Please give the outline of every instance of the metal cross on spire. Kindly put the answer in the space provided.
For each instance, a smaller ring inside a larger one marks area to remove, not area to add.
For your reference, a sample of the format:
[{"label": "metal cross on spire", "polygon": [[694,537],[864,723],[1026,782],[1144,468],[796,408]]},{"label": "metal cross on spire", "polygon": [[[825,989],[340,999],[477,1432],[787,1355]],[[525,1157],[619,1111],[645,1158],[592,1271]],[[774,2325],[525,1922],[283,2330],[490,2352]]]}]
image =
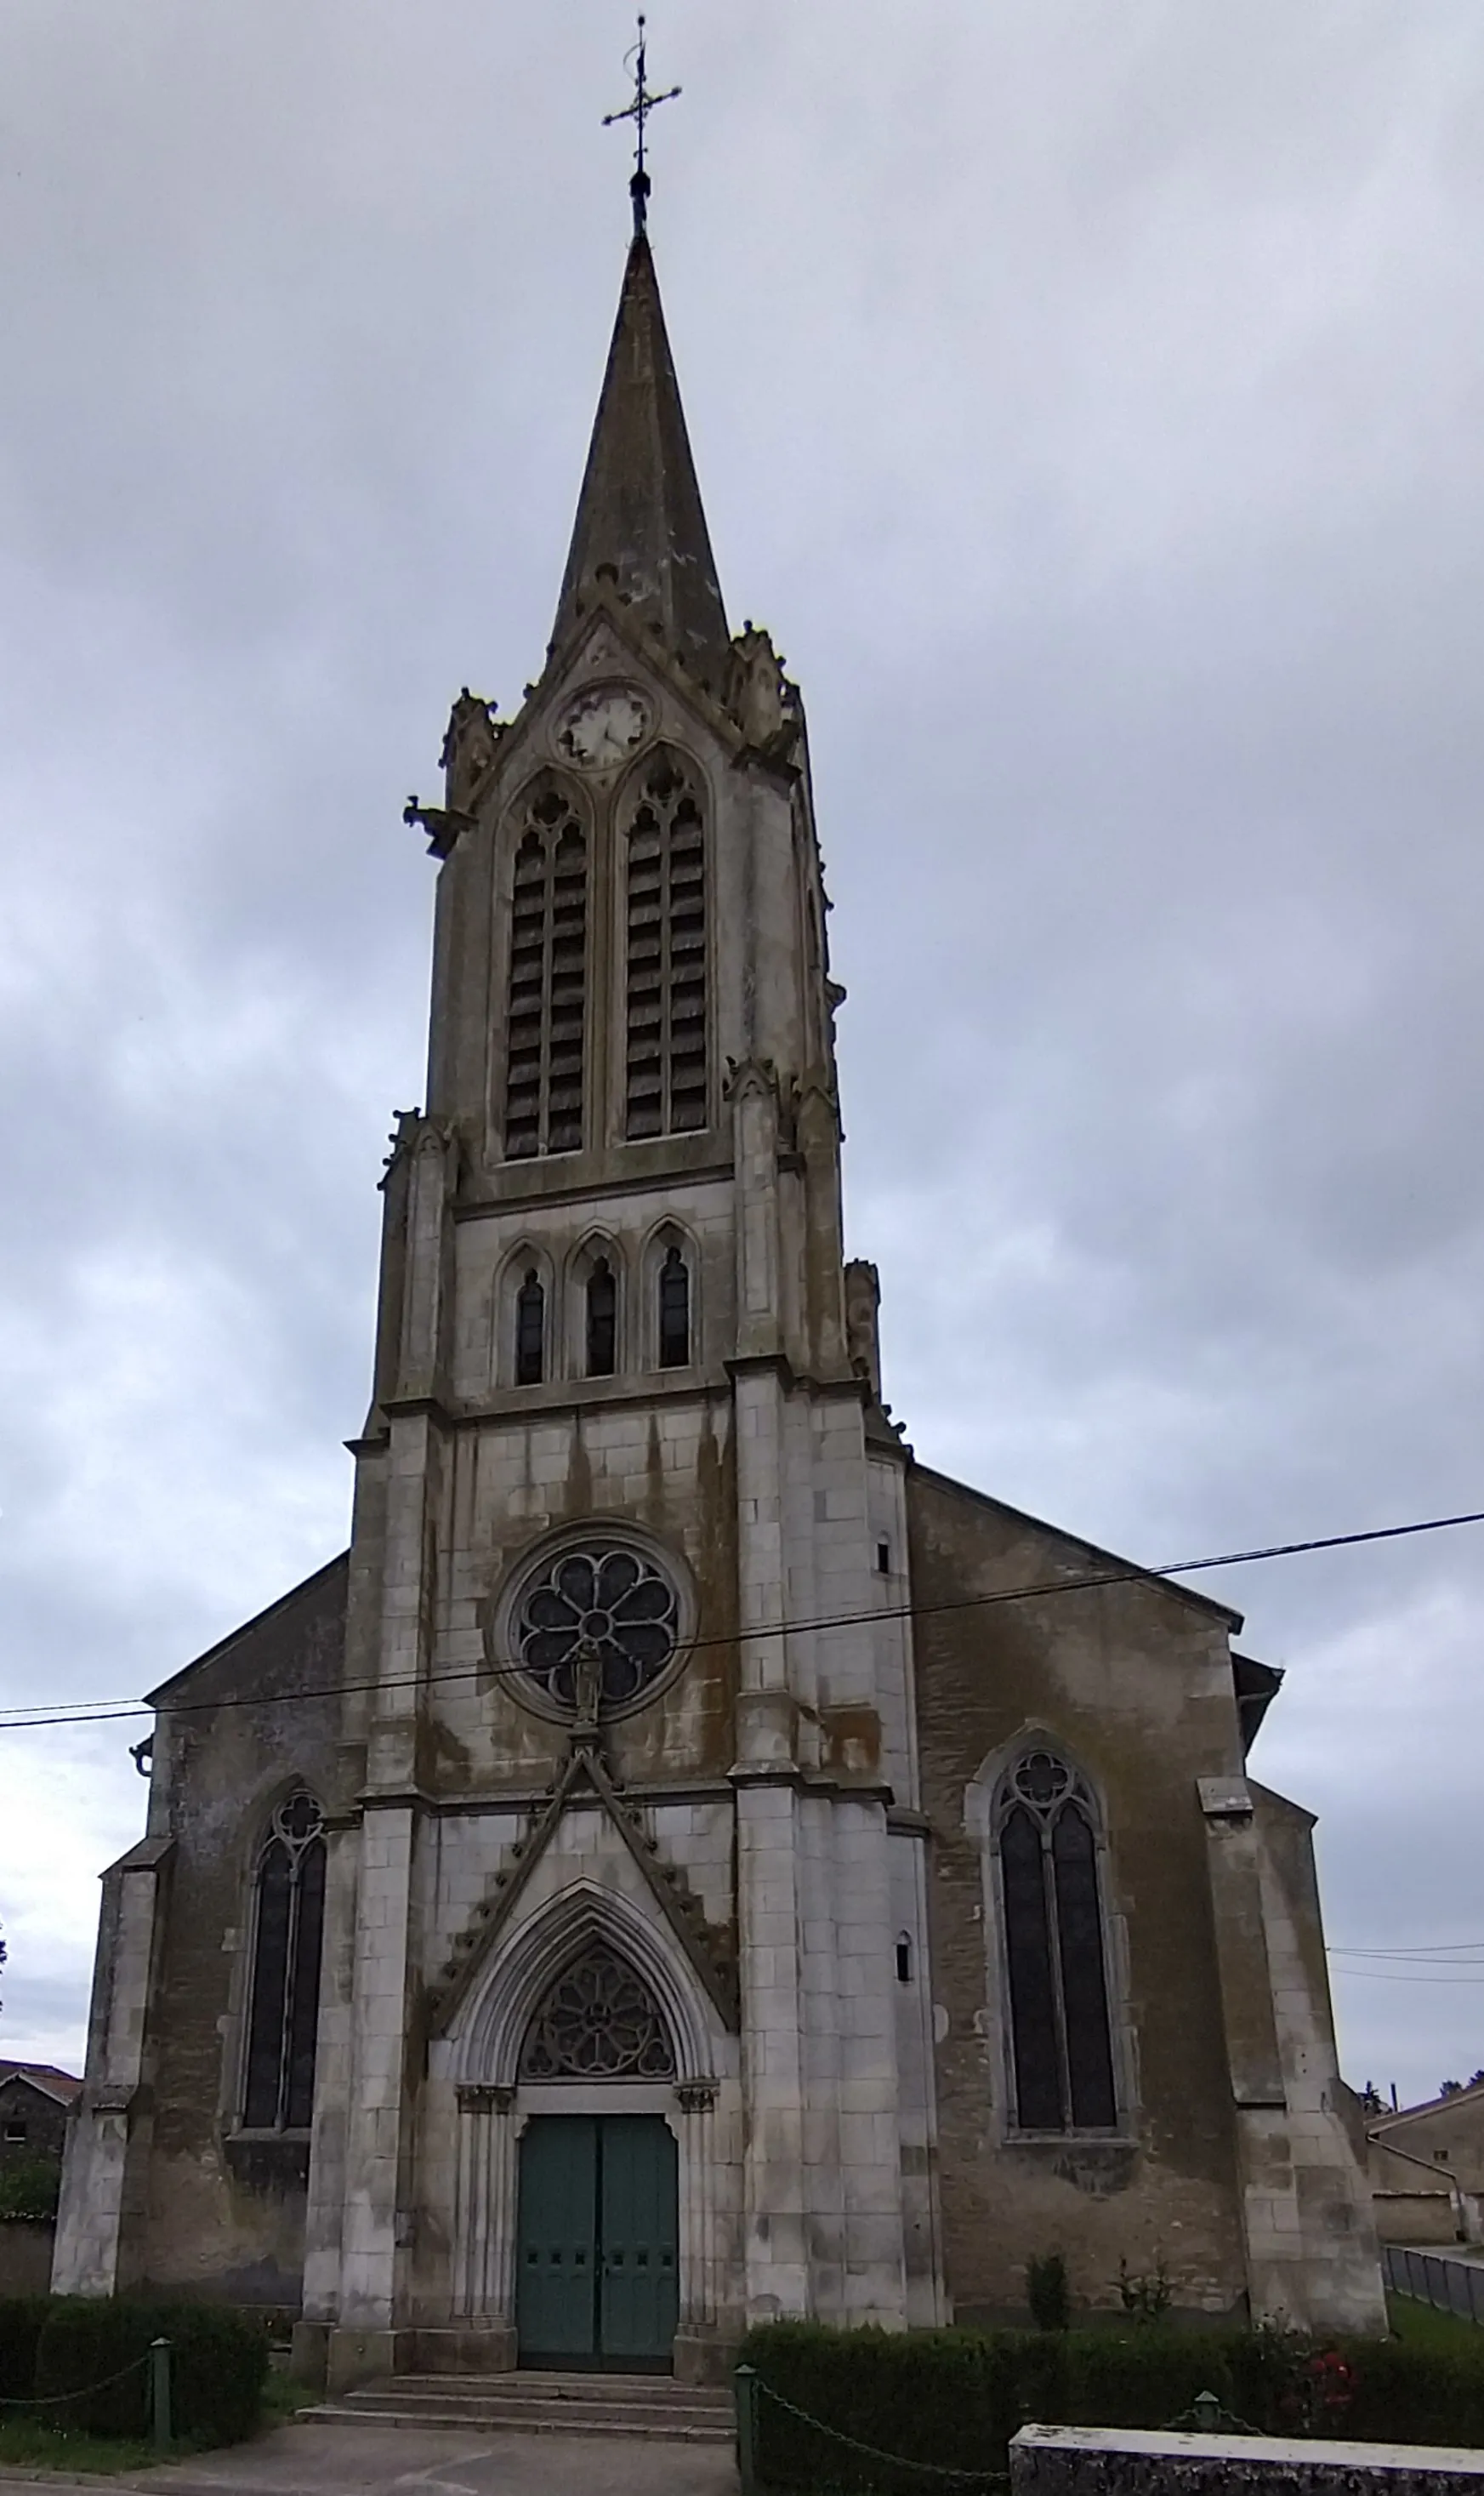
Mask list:
[{"label": "metal cross on spire", "polygon": [[638,41],[625,57],[634,65],[634,98],[627,107],[603,117],[603,127],[610,127],[628,118],[635,123],[635,169],[630,183],[635,235],[645,231],[647,203],[651,186],[645,160],[645,127],[648,113],[661,104],[678,97],[682,91],[678,85],[658,95],[649,93],[646,84],[645,16],[641,12],[637,17]]}]

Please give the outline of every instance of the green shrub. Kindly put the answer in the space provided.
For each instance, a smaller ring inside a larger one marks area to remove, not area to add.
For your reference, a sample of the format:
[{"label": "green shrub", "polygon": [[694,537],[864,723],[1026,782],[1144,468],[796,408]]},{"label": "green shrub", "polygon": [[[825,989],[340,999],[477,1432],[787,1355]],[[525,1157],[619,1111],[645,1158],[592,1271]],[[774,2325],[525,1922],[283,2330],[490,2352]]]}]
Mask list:
[{"label": "green shrub", "polygon": [[1062,2253],[1057,2252],[1032,2261],[1027,2267],[1027,2300],[1033,2320],[1039,2330],[1066,2331],[1070,2325],[1070,2293],[1066,2262]]},{"label": "green shrub", "polygon": [[795,2409],[883,2455],[993,2477],[1006,2471],[1008,2440],[1026,2422],[1159,2428],[1184,2418],[1203,2390],[1256,2432],[1469,2446],[1484,2444],[1484,2331],[1476,2349],[1441,2350],[1389,2340],[1316,2344],[1261,2331],[1152,2329],[1136,2322],[1120,2329],[985,2333],[946,2330],[899,2334],[787,2323],[757,2328],[745,2341],[741,2357],[790,2409],[758,2392],[758,2476],[769,2489],[871,2491],[871,2496],[920,2496],[925,2475],[870,2458],[792,2415]]},{"label": "green shrub", "polygon": [[50,2301],[46,2295],[0,2299],[0,2400],[9,2402],[26,2399],[34,2389],[37,2343]]},{"label": "green shrub", "polygon": [[61,2176],[61,2161],[38,2155],[0,2165],[0,2218],[45,2221],[55,2220],[59,2200]]},{"label": "green shrub", "polygon": [[[226,2307],[140,2301],[137,2299],[53,2299],[42,2326],[36,2353],[35,2392],[49,2398],[38,2416],[98,2436],[137,2438],[149,2429],[149,2375],[147,2353],[157,2337],[169,2340],[171,2351],[171,2422],[175,2438],[203,2445],[236,2442],[256,2431],[268,2363],[267,2335],[258,2322]],[[61,2402],[49,2396],[85,2392],[89,2396]]]}]

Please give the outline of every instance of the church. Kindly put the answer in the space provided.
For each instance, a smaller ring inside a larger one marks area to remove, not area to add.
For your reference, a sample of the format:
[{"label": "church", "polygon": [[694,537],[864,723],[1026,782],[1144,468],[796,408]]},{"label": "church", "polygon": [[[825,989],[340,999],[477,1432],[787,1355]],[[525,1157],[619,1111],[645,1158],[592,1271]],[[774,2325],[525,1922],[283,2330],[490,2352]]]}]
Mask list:
[{"label": "church", "polygon": [[728,627],[663,316],[639,176],[621,297],[544,667],[512,718],[465,690],[448,722],[441,804],[409,806],[438,863],[426,1107],[399,1116],[386,1167],[372,1397],[358,1437],[350,1549],[154,1691],[147,1834],[106,1874],[83,2090],[71,2121],[53,2287],[85,2296],[146,2289],[272,2307],[294,2324],[299,2369],[336,2387],[395,2371],[595,2366],[720,2381],[747,2326],[779,2316],[898,2328],[1025,2320],[1027,2265],[1060,2252],[1079,2309],[1118,2308],[1120,2278],[1187,2318],[1268,2318],[1319,2330],[1385,2328],[1370,2199],[1336,2054],[1309,1813],[1252,1780],[1246,1760],[1281,1675],[1240,1649],[1234,1612],[932,1469],[882,1399],[876,1268],[843,1255],[836,1009],[803,704],[764,629]]}]

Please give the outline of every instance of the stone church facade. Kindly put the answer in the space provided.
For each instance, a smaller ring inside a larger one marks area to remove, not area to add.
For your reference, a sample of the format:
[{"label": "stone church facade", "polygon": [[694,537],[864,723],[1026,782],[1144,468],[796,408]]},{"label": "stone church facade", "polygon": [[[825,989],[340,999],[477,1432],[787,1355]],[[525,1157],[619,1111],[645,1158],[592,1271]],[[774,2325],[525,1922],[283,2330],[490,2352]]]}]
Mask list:
[{"label": "stone church facade", "polygon": [[1061,2249],[1079,2302],[1109,2305],[1119,2269],[1167,2277],[1178,2310],[1381,2327],[1376,2246],[1336,2061],[1308,1815],[1248,1778],[1245,1756],[1279,1676],[1234,1652],[1235,1615],[929,1469],[881,1401],[875,1268],[843,1259],[833,985],[802,709],[764,631],[727,626],[645,235],[634,240],[545,670],[510,721],[466,692],[448,723],[443,805],[412,809],[439,860],[427,1108],[400,1117],[387,1165],[373,1400],[358,1440],[351,1549],[157,1691],[147,1835],[106,1877],[85,2080],[68,2156],[54,2286],[92,2295],[146,2285],[289,2308],[304,2363],[342,2383],[396,2365],[602,2364],[717,2373],[749,2322],[784,2314],[899,2327],[1016,2315],[1030,2260]]}]

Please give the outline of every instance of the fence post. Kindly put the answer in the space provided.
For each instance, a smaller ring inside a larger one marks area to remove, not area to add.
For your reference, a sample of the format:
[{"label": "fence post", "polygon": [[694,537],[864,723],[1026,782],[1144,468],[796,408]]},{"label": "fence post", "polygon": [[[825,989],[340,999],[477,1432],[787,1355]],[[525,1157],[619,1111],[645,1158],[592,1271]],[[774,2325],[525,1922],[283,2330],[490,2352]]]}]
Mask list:
[{"label": "fence post", "polygon": [[753,2368],[744,2364],[736,2367],[734,2380],[736,2407],[738,2475],[742,2496],[757,2496],[757,2378]]},{"label": "fence post", "polygon": [[160,2336],[150,2343],[150,2413],[152,2441],[157,2451],[167,2452],[172,2442],[170,2388],[170,2342]]}]

